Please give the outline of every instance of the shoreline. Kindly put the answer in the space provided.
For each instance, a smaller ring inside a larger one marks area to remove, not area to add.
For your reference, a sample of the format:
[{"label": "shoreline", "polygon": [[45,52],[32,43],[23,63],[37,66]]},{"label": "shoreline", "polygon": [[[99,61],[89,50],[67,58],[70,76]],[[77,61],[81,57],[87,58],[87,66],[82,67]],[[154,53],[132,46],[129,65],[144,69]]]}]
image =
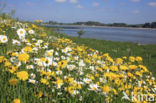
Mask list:
[{"label": "shoreline", "polygon": [[104,26],[102,27],[109,28],[120,28],[133,29],[146,30],[156,30],[156,28],[141,28],[129,27],[118,27],[108,26]]},{"label": "shoreline", "polygon": [[[156,28],[144,28],[140,27],[142,28],[138,27],[140,28],[134,27],[122,27],[108,26],[95,26],[81,25],[52,25],[55,26],[73,26],[78,27],[76,26],[81,27],[91,27],[95,28],[93,27],[106,28],[119,28],[128,29],[132,29],[145,30],[156,30]],[[50,26],[50,24],[43,24],[43,26]]]},{"label": "shoreline", "polygon": [[[50,27],[54,28],[52,27],[56,28],[54,27],[59,28],[69,28],[67,27],[71,28],[70,27],[74,29],[76,28],[77,29],[81,29],[81,27],[85,27],[96,28],[97,27],[98,29],[98,27],[102,29],[102,28],[106,28],[104,29],[109,28],[121,28],[125,29],[129,30],[127,29],[138,30],[149,30],[149,31],[153,29],[149,28],[135,28],[131,27],[133,28],[129,27],[116,27],[102,26],[89,26],[83,25],[85,26],[73,25],[50,25],[52,26],[48,25],[43,25],[46,27]],[[133,43],[139,45],[156,45],[156,43],[145,43],[137,41],[127,41],[127,42]],[[116,40],[109,40],[107,41],[121,42],[126,42],[126,41]],[[106,39],[92,38],[86,37],[84,38],[93,39],[102,40],[106,40]],[[154,31],[156,30],[155,28]],[[67,35],[70,36],[72,35]],[[73,37],[75,37],[74,35]]]}]

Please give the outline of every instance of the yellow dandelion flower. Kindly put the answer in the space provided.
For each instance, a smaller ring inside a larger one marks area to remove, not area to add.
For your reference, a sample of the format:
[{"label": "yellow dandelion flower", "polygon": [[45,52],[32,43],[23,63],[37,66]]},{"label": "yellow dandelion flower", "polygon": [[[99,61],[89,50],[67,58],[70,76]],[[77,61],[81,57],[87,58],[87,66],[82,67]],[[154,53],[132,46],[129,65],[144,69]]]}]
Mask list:
[{"label": "yellow dandelion flower", "polygon": [[128,67],[123,65],[120,65],[120,69],[125,71],[128,70]]},{"label": "yellow dandelion flower", "polygon": [[59,67],[63,68],[67,65],[67,61],[65,60],[63,60],[58,63]]},{"label": "yellow dandelion flower", "polygon": [[138,68],[138,66],[134,65],[129,65],[129,69],[132,70],[134,70]]},{"label": "yellow dandelion flower", "polygon": [[6,61],[5,64],[5,66],[11,66],[11,63],[8,61]]},{"label": "yellow dandelion flower", "polygon": [[107,86],[105,86],[102,88],[103,92],[108,93],[109,93],[110,89],[109,86],[105,85]]},{"label": "yellow dandelion flower", "polygon": [[57,78],[56,85],[57,83],[57,88],[60,88],[63,84],[63,80],[62,80],[59,78]]},{"label": "yellow dandelion flower", "polygon": [[12,85],[16,85],[18,83],[17,79],[13,78],[12,77],[9,81],[9,84]]},{"label": "yellow dandelion flower", "polygon": [[46,80],[48,79],[41,78],[41,83],[46,84],[44,85],[48,85],[50,83]]},{"label": "yellow dandelion flower", "polygon": [[13,103],[20,103],[20,99],[17,99],[17,98],[13,100]]},{"label": "yellow dandelion flower", "polygon": [[41,91],[38,93],[38,97],[41,98],[43,94]]},{"label": "yellow dandelion flower", "polygon": [[4,60],[4,56],[0,56],[0,62],[1,64]]},{"label": "yellow dandelion flower", "polygon": [[28,61],[30,56],[26,53],[23,53],[18,55],[18,60],[23,62],[27,62]]},{"label": "yellow dandelion flower", "polygon": [[131,62],[135,62],[135,57],[131,56],[129,58],[130,63]]},{"label": "yellow dandelion flower", "polygon": [[126,60],[128,58],[125,56],[121,57]]},{"label": "yellow dandelion flower", "polygon": [[67,90],[71,95],[74,91],[74,88],[75,87],[71,86],[67,88]]},{"label": "yellow dandelion flower", "polygon": [[110,66],[110,69],[113,71],[118,71],[118,67],[116,66]]},{"label": "yellow dandelion flower", "polygon": [[117,58],[116,61],[117,64],[122,64],[123,62],[124,61],[120,58]]},{"label": "yellow dandelion flower", "polygon": [[142,62],[143,58],[142,60],[142,57],[137,56],[136,59],[137,62]]},{"label": "yellow dandelion flower", "polygon": [[24,52],[30,52],[31,53],[32,52],[32,48],[30,46],[26,46],[24,49]]},{"label": "yellow dandelion flower", "polygon": [[95,60],[97,57],[97,55],[95,54],[92,56]]},{"label": "yellow dandelion flower", "polygon": [[128,73],[128,77],[132,78],[133,76],[133,74],[129,72]]},{"label": "yellow dandelion flower", "polygon": [[29,75],[27,71],[19,71],[21,72],[17,72],[17,77],[20,78],[18,79],[23,81],[27,80]]}]

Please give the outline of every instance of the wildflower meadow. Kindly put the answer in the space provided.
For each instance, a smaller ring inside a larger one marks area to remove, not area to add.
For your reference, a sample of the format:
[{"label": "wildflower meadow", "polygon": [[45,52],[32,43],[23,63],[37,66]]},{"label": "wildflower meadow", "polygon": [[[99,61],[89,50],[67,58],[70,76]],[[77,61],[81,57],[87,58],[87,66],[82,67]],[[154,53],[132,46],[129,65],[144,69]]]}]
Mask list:
[{"label": "wildflower meadow", "polygon": [[66,38],[48,35],[46,29],[43,28],[32,23],[20,22],[13,19],[4,19],[0,17],[0,103],[132,103],[150,103],[155,102],[156,83],[155,78],[143,62],[143,58],[139,56],[126,56],[115,58],[111,57],[109,53],[105,53],[91,48],[84,45],[79,45],[71,40]]}]

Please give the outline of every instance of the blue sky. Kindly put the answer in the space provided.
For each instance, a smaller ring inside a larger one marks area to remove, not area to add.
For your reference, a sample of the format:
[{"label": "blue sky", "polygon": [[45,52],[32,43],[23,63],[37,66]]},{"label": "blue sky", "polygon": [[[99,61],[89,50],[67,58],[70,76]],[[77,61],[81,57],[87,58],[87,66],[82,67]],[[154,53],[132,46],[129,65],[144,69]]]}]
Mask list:
[{"label": "blue sky", "polygon": [[2,0],[7,2],[7,6],[5,10],[5,11],[9,11],[12,9],[16,9],[16,13],[15,17],[17,17],[23,20],[29,20],[31,21],[37,19],[42,19],[43,21],[47,21],[51,20],[61,22],[66,22],[87,21],[91,20],[93,21],[97,21],[105,23],[122,22],[132,24],[133,24],[156,21],[156,0]]}]

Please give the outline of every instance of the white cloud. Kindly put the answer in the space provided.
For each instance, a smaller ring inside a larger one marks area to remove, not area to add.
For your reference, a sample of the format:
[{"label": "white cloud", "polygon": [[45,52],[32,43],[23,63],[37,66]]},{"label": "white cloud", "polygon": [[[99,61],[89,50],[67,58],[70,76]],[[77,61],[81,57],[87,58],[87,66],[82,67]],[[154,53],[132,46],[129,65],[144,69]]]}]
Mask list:
[{"label": "white cloud", "polygon": [[151,2],[147,4],[150,6],[155,7],[156,7],[156,2]]},{"label": "white cloud", "polygon": [[84,7],[80,5],[77,5],[76,8],[80,8],[80,9]]},{"label": "white cloud", "polygon": [[70,3],[74,4],[78,3],[78,0],[69,0]]},{"label": "white cloud", "polygon": [[142,0],[130,0],[133,2],[140,2]]},{"label": "white cloud", "polygon": [[131,13],[138,14],[141,12],[139,10],[135,10]]},{"label": "white cloud", "polygon": [[92,5],[95,7],[99,6],[99,3],[98,2],[94,2]]},{"label": "white cloud", "polygon": [[63,3],[67,1],[65,0],[54,0],[59,3]]}]

